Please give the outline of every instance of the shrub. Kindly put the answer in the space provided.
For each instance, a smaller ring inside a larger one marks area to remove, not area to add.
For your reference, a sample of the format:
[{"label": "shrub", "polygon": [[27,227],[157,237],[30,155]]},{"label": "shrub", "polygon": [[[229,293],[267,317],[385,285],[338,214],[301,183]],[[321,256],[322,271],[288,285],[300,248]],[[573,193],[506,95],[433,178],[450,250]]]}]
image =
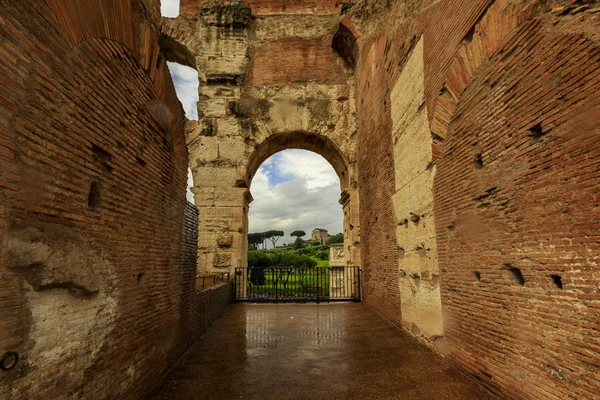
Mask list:
[{"label": "shrub", "polygon": [[293,248],[296,249],[302,249],[304,246],[304,241],[299,237],[297,237],[293,244]]},{"label": "shrub", "polygon": [[264,273],[264,268],[270,267],[272,265],[272,261],[270,257],[263,251],[249,251],[248,256],[248,263],[250,278],[250,282],[255,285],[264,285],[266,281]]},{"label": "shrub", "polygon": [[329,245],[334,244],[344,243],[344,238],[342,233],[339,233],[334,235],[329,238],[328,243]]},{"label": "shrub", "polygon": [[290,267],[307,268],[311,268],[317,265],[316,261],[305,255],[301,255],[295,252],[288,252],[286,253],[281,253],[278,255],[273,255],[272,258],[273,265],[279,267]]}]

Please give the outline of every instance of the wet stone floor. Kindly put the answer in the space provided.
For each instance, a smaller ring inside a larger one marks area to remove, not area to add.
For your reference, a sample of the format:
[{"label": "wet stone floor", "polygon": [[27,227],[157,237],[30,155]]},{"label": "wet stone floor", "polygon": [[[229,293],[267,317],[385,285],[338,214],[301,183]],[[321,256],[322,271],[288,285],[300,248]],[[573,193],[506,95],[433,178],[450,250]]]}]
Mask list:
[{"label": "wet stone floor", "polygon": [[158,388],[153,399],[299,399],[491,399],[485,392],[438,357],[389,324],[363,304],[351,303],[332,304],[299,304],[295,305],[255,304],[237,304],[230,306],[226,312],[180,361]]}]

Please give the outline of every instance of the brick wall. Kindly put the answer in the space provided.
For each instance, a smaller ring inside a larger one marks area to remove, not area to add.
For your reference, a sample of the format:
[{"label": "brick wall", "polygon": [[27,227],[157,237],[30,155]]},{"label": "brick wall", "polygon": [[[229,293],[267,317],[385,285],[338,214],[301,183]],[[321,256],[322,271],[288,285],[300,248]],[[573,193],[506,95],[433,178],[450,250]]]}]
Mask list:
[{"label": "brick wall", "polygon": [[310,82],[328,84],[345,84],[346,80],[343,69],[337,62],[337,55],[331,47],[331,42],[319,39],[293,39],[293,38],[269,43],[259,48],[252,55],[246,78],[246,84],[259,86],[263,85],[290,84]]},{"label": "brick wall", "polygon": [[[458,0],[389,2],[376,0],[360,3],[350,25],[357,42],[358,176],[363,265],[367,303],[398,326],[403,324],[394,208],[395,178],[390,93],[419,39],[423,38],[423,90],[433,143],[434,207],[447,359],[481,380],[491,390],[508,398],[596,398],[600,396],[598,320],[600,316],[598,207],[600,84],[596,1],[579,8],[552,1],[545,6],[532,1],[472,1]],[[0,348],[18,351],[22,358],[16,369],[0,375],[0,397],[101,398],[143,397],[193,340],[205,331],[231,300],[230,283],[199,292],[195,288],[194,245],[198,211],[184,202],[188,159],[184,141],[183,113],[158,46],[156,2],[93,0],[5,1],[0,8]],[[261,41],[246,77],[248,85],[346,82],[328,39],[295,36]],[[334,2],[249,2],[256,13],[333,13]],[[197,10],[201,1],[182,1],[182,12]]]},{"label": "brick wall", "polygon": [[12,350],[20,353],[19,365],[8,373],[0,372],[0,397],[6,399],[35,398],[108,398],[141,397],[228,302],[229,288],[196,294],[192,253],[184,251],[195,240],[181,231],[190,228],[190,222],[183,224],[188,158],[183,136],[185,119],[163,57],[159,55],[157,21],[155,2],[144,8],[141,1],[75,0],[28,1],[6,0],[0,6],[0,234],[0,351]]},{"label": "brick wall", "polygon": [[179,322],[181,327],[180,330],[183,341],[192,340],[195,336],[194,320],[195,308],[191,306],[195,302],[198,249],[198,208],[190,202],[186,202],[183,218],[181,252],[180,283],[180,287],[179,291],[180,295]]},{"label": "brick wall", "polygon": [[[599,217],[600,183],[598,119],[600,76],[584,72],[597,70],[600,54],[594,43],[578,35],[545,36],[543,24],[535,20],[522,25],[476,74],[458,104],[458,117],[451,122],[442,150],[435,189],[438,239],[444,253],[440,260],[445,273],[442,280],[442,296],[446,309],[446,334],[453,358],[470,372],[479,377],[496,392],[515,398],[597,398],[600,394],[600,384],[598,322],[600,298],[597,254],[600,250]],[[586,96],[587,107],[580,102]]]},{"label": "brick wall", "polygon": [[391,254],[394,244],[386,235],[393,228],[388,219],[379,217],[392,207],[381,195],[394,181],[386,166],[391,140],[388,88],[395,83],[409,53],[422,33],[424,41],[424,83],[427,110],[432,129],[435,167],[434,204],[446,349],[448,359],[474,376],[503,398],[559,399],[600,397],[600,371],[598,367],[598,305],[600,298],[598,268],[598,186],[600,175],[597,165],[599,92],[598,43],[595,3],[581,9],[544,7],[528,1],[471,2],[444,0],[420,9],[406,2],[377,14],[377,7],[361,9],[362,17],[354,17],[360,28],[360,56],[357,65],[357,100],[359,104],[359,161],[363,266],[366,270],[366,302],[395,323],[401,324],[401,306],[396,299],[398,266]]},{"label": "brick wall", "polygon": [[400,299],[398,275],[398,247],[395,236],[395,227],[392,206],[392,196],[395,192],[394,167],[391,132],[391,122],[389,95],[391,89],[384,73],[385,67],[382,60],[386,45],[385,37],[381,36],[375,40],[373,44],[363,47],[363,80],[357,91],[357,102],[359,127],[358,156],[360,211],[362,267],[365,271],[365,301],[383,315],[395,323],[401,325]]},{"label": "brick wall", "polygon": [[231,282],[227,283],[219,284],[210,288],[203,290],[199,290],[196,294],[196,299],[194,305],[194,334],[196,338],[208,330],[215,320],[220,317],[231,302],[233,297],[233,287]]}]

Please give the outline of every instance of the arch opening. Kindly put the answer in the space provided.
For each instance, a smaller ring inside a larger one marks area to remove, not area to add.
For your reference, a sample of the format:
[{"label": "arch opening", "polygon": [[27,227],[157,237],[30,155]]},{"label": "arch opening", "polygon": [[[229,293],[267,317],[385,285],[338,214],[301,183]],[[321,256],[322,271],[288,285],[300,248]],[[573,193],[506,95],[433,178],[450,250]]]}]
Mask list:
[{"label": "arch opening", "polygon": [[182,103],[187,119],[192,120],[198,120],[198,113],[197,104],[199,100],[199,94],[198,90],[199,84],[199,79],[197,69],[175,62],[167,62],[167,65],[172,78],[173,84],[179,100]]},{"label": "arch opening", "polygon": [[340,181],[340,186],[342,190],[348,188],[350,183],[349,170],[350,166],[348,161],[340,149],[326,136],[298,131],[293,131],[274,134],[257,146],[250,157],[248,163],[246,170],[246,187],[250,187],[252,180],[260,166],[268,159],[275,154],[285,150],[292,149],[305,150],[310,151],[319,155],[328,161],[338,176]]},{"label": "arch opening", "polygon": [[[337,192],[337,201],[342,207],[341,224],[341,230],[336,229],[332,232],[317,233],[317,241],[326,242],[325,235],[341,233],[343,238],[342,249],[336,253],[338,258],[335,262],[339,265],[356,266],[360,265],[360,241],[358,192],[356,188],[353,169],[355,165],[349,162],[346,156],[332,140],[325,136],[303,131],[292,131],[273,134],[259,144],[255,146],[246,164],[245,173],[245,179],[238,183],[238,187],[248,188],[246,197],[247,201],[243,209],[243,219],[245,228],[243,238],[244,259],[241,265],[248,266],[245,257],[248,247],[248,234],[250,225],[253,229],[255,224],[249,225],[249,216],[250,204],[254,199],[251,190],[260,181],[256,181],[257,175],[264,185],[265,176],[260,169],[263,164],[269,163],[272,158],[290,151],[302,151],[320,159],[332,169],[339,181],[339,192]],[[291,226],[273,227],[272,230],[283,230],[286,236],[294,230],[301,230],[305,232],[307,239],[314,239],[313,230],[325,230],[327,224],[319,223],[314,219],[312,227],[304,226],[293,227]],[[295,187],[295,191],[309,191],[304,183],[302,188]],[[302,164],[295,167],[302,168]],[[326,196],[332,196],[331,192]]]},{"label": "arch opening", "polygon": [[[356,187],[355,162],[349,162],[346,154],[328,137],[304,131],[289,131],[265,135],[256,134],[246,137],[200,136],[190,156],[194,182],[194,202],[200,211],[198,243],[198,256],[197,273],[235,272],[236,268],[247,267],[248,238],[249,228],[249,209],[253,199],[250,188],[260,166],[270,157],[284,150],[307,150],[320,156],[330,164],[341,184],[335,195],[342,207],[344,247],[340,250],[344,255],[344,265],[360,266],[359,236],[360,232],[358,191]],[[323,227],[316,226],[311,229]]]},{"label": "arch opening", "polygon": [[161,0],[161,15],[164,17],[174,18],[180,15],[180,0]]},{"label": "arch opening", "polygon": [[[283,237],[275,237],[273,243],[266,241],[266,248],[271,249],[276,245],[281,246],[295,245],[296,250],[313,241],[326,246],[328,237],[343,231],[343,211],[339,203],[339,177],[329,162],[315,152],[295,149],[288,149],[276,153],[264,161],[257,170],[250,189],[254,200],[249,209],[249,230],[250,234],[276,230],[284,233]],[[311,235],[315,229],[324,232],[315,240]],[[253,244],[250,240],[250,249]]]}]

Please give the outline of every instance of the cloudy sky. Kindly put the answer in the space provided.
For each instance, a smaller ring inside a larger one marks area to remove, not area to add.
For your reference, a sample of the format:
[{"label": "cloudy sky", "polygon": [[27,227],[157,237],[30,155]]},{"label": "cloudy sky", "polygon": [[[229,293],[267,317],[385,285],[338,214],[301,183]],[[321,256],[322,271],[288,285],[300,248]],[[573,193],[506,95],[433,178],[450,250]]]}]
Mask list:
[{"label": "cloudy sky", "polygon": [[[179,100],[182,102],[187,118],[190,119],[197,120],[198,118],[197,110],[198,94],[198,88],[199,82],[197,72],[192,68],[187,67],[174,63],[167,63],[170,71]],[[188,190],[187,193],[187,200],[194,203],[192,191]],[[191,171],[188,172],[188,187],[193,186]],[[163,1],[163,9],[164,7],[164,0]]]},{"label": "cloudy sky", "polygon": [[[332,234],[342,232],[343,216],[341,206],[338,202],[340,195],[340,186],[339,179],[330,164],[320,156],[312,152],[301,150],[285,150],[274,155],[263,163],[256,174],[250,187],[254,202],[250,205],[249,222],[249,232],[257,232],[275,229],[284,231],[285,235],[277,244],[287,243],[294,240],[288,235],[294,230],[304,230],[308,236],[315,227],[327,229]],[[198,119],[196,104],[198,100],[198,76],[194,69],[172,63],[168,63],[178,96],[189,119]],[[179,0],[162,0],[162,12],[164,16],[178,16]],[[188,200],[193,202],[193,194],[188,190]],[[188,177],[188,186],[192,186],[191,172]]]},{"label": "cloudy sky", "polygon": [[288,243],[296,239],[289,236],[293,230],[303,230],[309,235],[312,230],[317,227],[326,229],[332,234],[342,232],[343,220],[342,208],[338,201],[340,197],[340,183],[337,175],[329,163],[319,155],[308,151],[300,150],[285,150],[274,155],[263,163],[254,178],[250,188],[254,199],[250,206],[249,219],[249,232],[258,232],[273,229],[285,231],[285,235],[278,243]]}]

